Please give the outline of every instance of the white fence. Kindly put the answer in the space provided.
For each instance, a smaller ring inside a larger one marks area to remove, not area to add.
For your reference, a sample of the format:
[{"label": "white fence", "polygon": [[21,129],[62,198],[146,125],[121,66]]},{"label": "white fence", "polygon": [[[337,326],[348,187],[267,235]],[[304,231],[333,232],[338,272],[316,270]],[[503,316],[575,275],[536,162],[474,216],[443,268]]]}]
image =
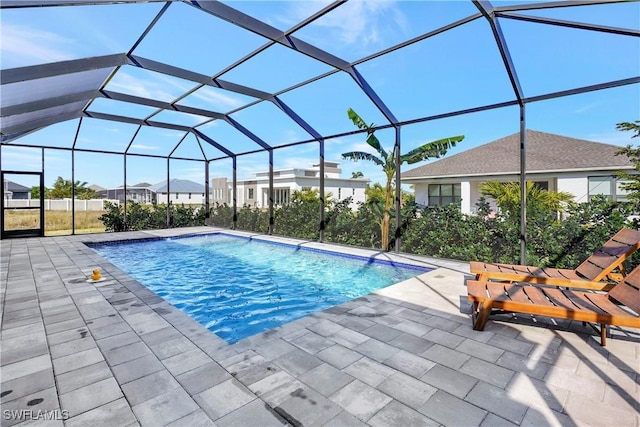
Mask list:
[{"label": "white fence", "polygon": [[[117,200],[105,199],[95,199],[85,200],[75,199],[75,211],[104,211],[105,200],[117,205],[121,202]],[[44,210],[68,211],[72,211],[72,199],[44,199]],[[10,208],[33,207],[39,207],[41,202],[37,199],[28,199],[26,200],[14,199],[5,200],[5,206]]]}]

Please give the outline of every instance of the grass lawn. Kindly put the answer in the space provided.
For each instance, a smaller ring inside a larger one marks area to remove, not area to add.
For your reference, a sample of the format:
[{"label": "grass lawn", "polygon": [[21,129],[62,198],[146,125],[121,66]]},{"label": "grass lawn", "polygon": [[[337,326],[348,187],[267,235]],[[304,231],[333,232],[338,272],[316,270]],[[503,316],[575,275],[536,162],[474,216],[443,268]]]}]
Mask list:
[{"label": "grass lawn", "polygon": [[[60,235],[70,235],[72,232],[72,216],[70,211],[45,211],[45,235],[49,236]],[[38,228],[39,222],[39,210],[15,210],[5,211],[5,229],[9,230]],[[77,211],[75,214],[75,230],[77,234],[105,232],[104,224],[98,218],[105,212],[101,211]]]}]

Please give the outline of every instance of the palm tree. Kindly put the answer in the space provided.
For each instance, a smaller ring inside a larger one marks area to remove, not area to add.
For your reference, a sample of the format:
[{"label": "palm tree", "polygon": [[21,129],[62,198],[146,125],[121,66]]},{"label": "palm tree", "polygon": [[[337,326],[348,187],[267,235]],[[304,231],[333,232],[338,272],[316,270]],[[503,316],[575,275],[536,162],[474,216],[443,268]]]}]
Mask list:
[{"label": "palm tree", "polygon": [[[520,182],[507,182],[489,181],[481,184],[479,189],[483,195],[487,195],[493,198],[498,206],[508,215],[519,215],[521,201]],[[573,203],[574,199],[573,194],[566,192],[556,192],[545,190],[531,181],[526,182],[526,199],[528,208],[541,209],[545,211],[563,212],[569,204]]]},{"label": "palm tree", "polygon": [[[390,211],[392,203],[392,184],[396,170],[395,148],[389,153],[384,149],[375,135],[375,129],[373,124],[369,125],[350,107],[347,112],[350,120],[360,129],[366,129],[367,133],[366,143],[377,151],[379,156],[372,154],[358,151],[343,153],[341,158],[354,161],[365,160],[370,161],[381,167],[386,177],[385,195],[383,215],[381,223],[382,249],[386,251],[389,250],[389,233]],[[429,142],[400,156],[400,163],[406,163],[411,164],[432,158],[438,158],[446,154],[448,150],[464,139],[462,135]]]}]

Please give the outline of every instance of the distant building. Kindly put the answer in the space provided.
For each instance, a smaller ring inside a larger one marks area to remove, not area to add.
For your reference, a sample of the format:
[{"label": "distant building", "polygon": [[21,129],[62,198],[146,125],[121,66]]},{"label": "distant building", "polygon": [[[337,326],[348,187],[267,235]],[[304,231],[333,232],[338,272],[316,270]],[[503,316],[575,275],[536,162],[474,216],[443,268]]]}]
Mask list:
[{"label": "distant building", "polygon": [[[621,180],[615,176],[621,171],[633,174],[634,166],[626,156],[617,156],[618,146],[530,130],[526,130],[526,178],[546,190],[573,194],[576,202],[586,202],[596,195],[603,195],[612,200],[625,201],[627,193],[621,188]],[[412,184],[415,189],[416,202],[428,206],[459,205],[463,213],[474,213],[480,195],[480,184],[489,181],[518,181],[520,170],[520,134],[516,133],[500,139],[404,172],[401,179],[403,184]]]},{"label": "distant building", "polygon": [[31,188],[24,186],[8,180],[5,180],[3,184],[3,196],[5,200],[24,200],[31,199]]},{"label": "distant building", "polygon": [[[151,188],[151,184],[144,182],[133,185],[127,185],[126,190],[126,199],[135,201],[144,204],[149,204],[156,201],[156,193]],[[124,202],[125,198],[125,189],[123,185],[115,188],[96,190],[102,198],[113,200],[117,200],[120,202]],[[94,186],[100,188],[102,187],[96,186]]]},{"label": "distant building", "polygon": [[[204,184],[200,184],[189,180],[177,179],[173,179],[169,181],[169,187],[165,181],[151,186],[148,188],[155,193],[155,196],[158,203],[166,203],[168,196],[172,204],[193,204],[204,205],[206,195],[205,193],[206,189]],[[167,196],[167,192],[170,194]]]},{"label": "distant building", "polygon": [[[273,171],[274,193],[274,204],[279,205],[290,203],[292,192],[312,189],[319,190],[320,182],[320,175],[319,164],[315,164],[310,168],[292,168]],[[364,177],[356,178],[344,178],[340,176],[342,171],[337,162],[325,162],[325,193],[331,193],[331,198],[335,200],[342,200],[352,197],[350,205],[351,209],[358,209],[358,202],[365,202],[365,189],[369,186],[370,180]],[[257,172],[254,179],[237,181],[237,202],[238,206],[248,205],[258,207],[268,207],[269,172]],[[232,182],[225,178],[213,178],[212,183],[212,203],[232,203]]]}]

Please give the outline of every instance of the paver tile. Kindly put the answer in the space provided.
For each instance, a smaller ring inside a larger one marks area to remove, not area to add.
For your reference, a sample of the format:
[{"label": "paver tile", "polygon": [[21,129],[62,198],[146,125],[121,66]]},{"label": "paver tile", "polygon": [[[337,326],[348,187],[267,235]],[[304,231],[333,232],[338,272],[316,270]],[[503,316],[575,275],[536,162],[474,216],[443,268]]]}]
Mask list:
[{"label": "paver tile", "polygon": [[108,378],[74,390],[67,393],[59,394],[61,409],[69,411],[69,416],[72,417],[105,404],[123,397],[121,390],[117,383],[113,377]]},{"label": "paver tile", "polygon": [[322,360],[300,349],[296,349],[277,358],[273,362],[286,371],[295,376],[304,374],[306,372],[322,364]]},{"label": "paver tile", "polygon": [[315,356],[339,369],[343,369],[357,360],[363,357],[361,354],[342,346],[338,344],[336,344],[317,353]]},{"label": "paver tile", "polygon": [[421,379],[421,380],[458,398],[464,399],[478,381],[477,379],[442,365],[436,365],[425,374]]},{"label": "paver tile", "polygon": [[269,427],[287,426],[288,424],[284,419],[258,398],[249,403],[217,420],[215,424],[221,427],[252,426]]},{"label": "paver tile", "polygon": [[481,381],[471,391],[467,396],[465,400],[478,406],[515,424],[520,424],[527,410],[528,406],[518,401],[513,399],[509,396],[508,392],[503,389]]},{"label": "paver tile", "polygon": [[353,348],[353,350],[365,355],[374,360],[381,362],[389,358],[401,350],[397,348],[372,338]]},{"label": "paver tile", "polygon": [[514,375],[514,371],[504,368],[474,357],[472,357],[461,367],[459,371],[466,374],[502,388],[506,387],[506,386]]},{"label": "paver tile", "polygon": [[354,380],[354,378],[328,364],[325,363],[307,372],[303,375],[298,379],[323,395],[327,397]]},{"label": "paver tile", "polygon": [[382,409],[368,421],[368,424],[374,427],[407,426],[439,426],[439,423],[435,422],[424,415],[396,401],[392,401]]},{"label": "paver tile", "polygon": [[235,379],[229,379],[194,396],[195,400],[200,406],[214,422],[219,418],[245,405],[255,399],[255,395]]},{"label": "paver tile", "polygon": [[298,425],[309,426],[322,425],[327,422],[340,413],[343,410],[337,405],[317,392],[307,387],[297,389],[291,393],[288,398],[274,408],[275,412],[292,425]]},{"label": "paver tile", "polygon": [[377,389],[390,396],[402,403],[416,410],[420,408],[438,389],[426,383],[405,374],[399,372],[391,376],[377,387]]},{"label": "paver tile", "polygon": [[355,380],[335,393],[330,398],[331,401],[339,405],[362,421],[366,421],[393,399],[359,380]]},{"label": "paver tile", "polygon": [[154,372],[165,369],[163,364],[153,355],[148,355],[118,365],[111,368],[114,376],[121,385],[145,376]]},{"label": "paver tile", "polygon": [[121,398],[76,416],[72,417],[65,421],[65,427],[87,427],[85,426],[100,427],[127,426],[136,422],[136,418],[132,411],[130,406],[124,398]]},{"label": "paver tile", "polygon": [[67,393],[82,387],[110,378],[112,374],[108,366],[104,361],[100,361],[100,362],[87,366],[60,374],[56,376],[58,391],[61,394]]},{"label": "paver tile", "polygon": [[231,374],[222,368],[215,362],[211,362],[176,376],[178,381],[190,395],[197,394],[218,384],[231,378]]},{"label": "paver tile", "polygon": [[3,372],[1,387],[0,387],[1,403],[16,399],[43,390],[56,386],[52,370],[48,368],[43,369],[43,370],[5,381]]},{"label": "paver tile", "polygon": [[199,349],[189,351],[173,356],[161,361],[173,375],[176,376],[211,362],[211,358]]},{"label": "paver tile", "polygon": [[487,412],[473,405],[442,391],[437,391],[418,411],[439,423],[448,426],[478,426],[487,414]]},{"label": "paver tile", "polygon": [[53,360],[54,374],[59,375],[76,369],[94,364],[104,360],[102,354],[97,347],[91,349],[82,351],[75,353]]},{"label": "paver tile", "polygon": [[401,350],[383,362],[384,364],[389,366],[414,377],[418,378],[425,374],[430,369],[436,365],[434,362],[405,351]]},{"label": "paver tile", "polygon": [[155,426],[168,424],[189,414],[197,410],[198,406],[190,396],[181,388],[174,388],[167,392],[137,405],[132,406],[133,411],[141,425]]},{"label": "paver tile", "polygon": [[124,393],[131,405],[136,405],[158,396],[180,386],[173,376],[167,370],[161,370],[156,372],[129,382],[121,386]]},{"label": "paver tile", "polygon": [[322,426],[324,427],[366,427],[367,425],[348,412],[347,411],[343,411]]},{"label": "paver tile", "polygon": [[10,426],[30,420],[32,412],[36,414],[40,411],[56,416],[62,417],[63,413],[59,411],[60,407],[58,403],[58,398],[55,387],[51,387],[7,402],[3,402],[2,407],[2,426]]},{"label": "paver tile", "polygon": [[52,367],[50,356],[45,354],[3,366],[2,369],[2,381],[5,382],[32,374]]},{"label": "paver tile", "polygon": [[214,423],[203,410],[199,409],[183,417],[166,425],[169,427],[217,427]]},{"label": "paver tile", "polygon": [[392,375],[397,371],[389,367],[379,363],[367,357],[363,357],[343,370],[343,371],[365,383],[373,387],[377,387],[381,383]]}]

